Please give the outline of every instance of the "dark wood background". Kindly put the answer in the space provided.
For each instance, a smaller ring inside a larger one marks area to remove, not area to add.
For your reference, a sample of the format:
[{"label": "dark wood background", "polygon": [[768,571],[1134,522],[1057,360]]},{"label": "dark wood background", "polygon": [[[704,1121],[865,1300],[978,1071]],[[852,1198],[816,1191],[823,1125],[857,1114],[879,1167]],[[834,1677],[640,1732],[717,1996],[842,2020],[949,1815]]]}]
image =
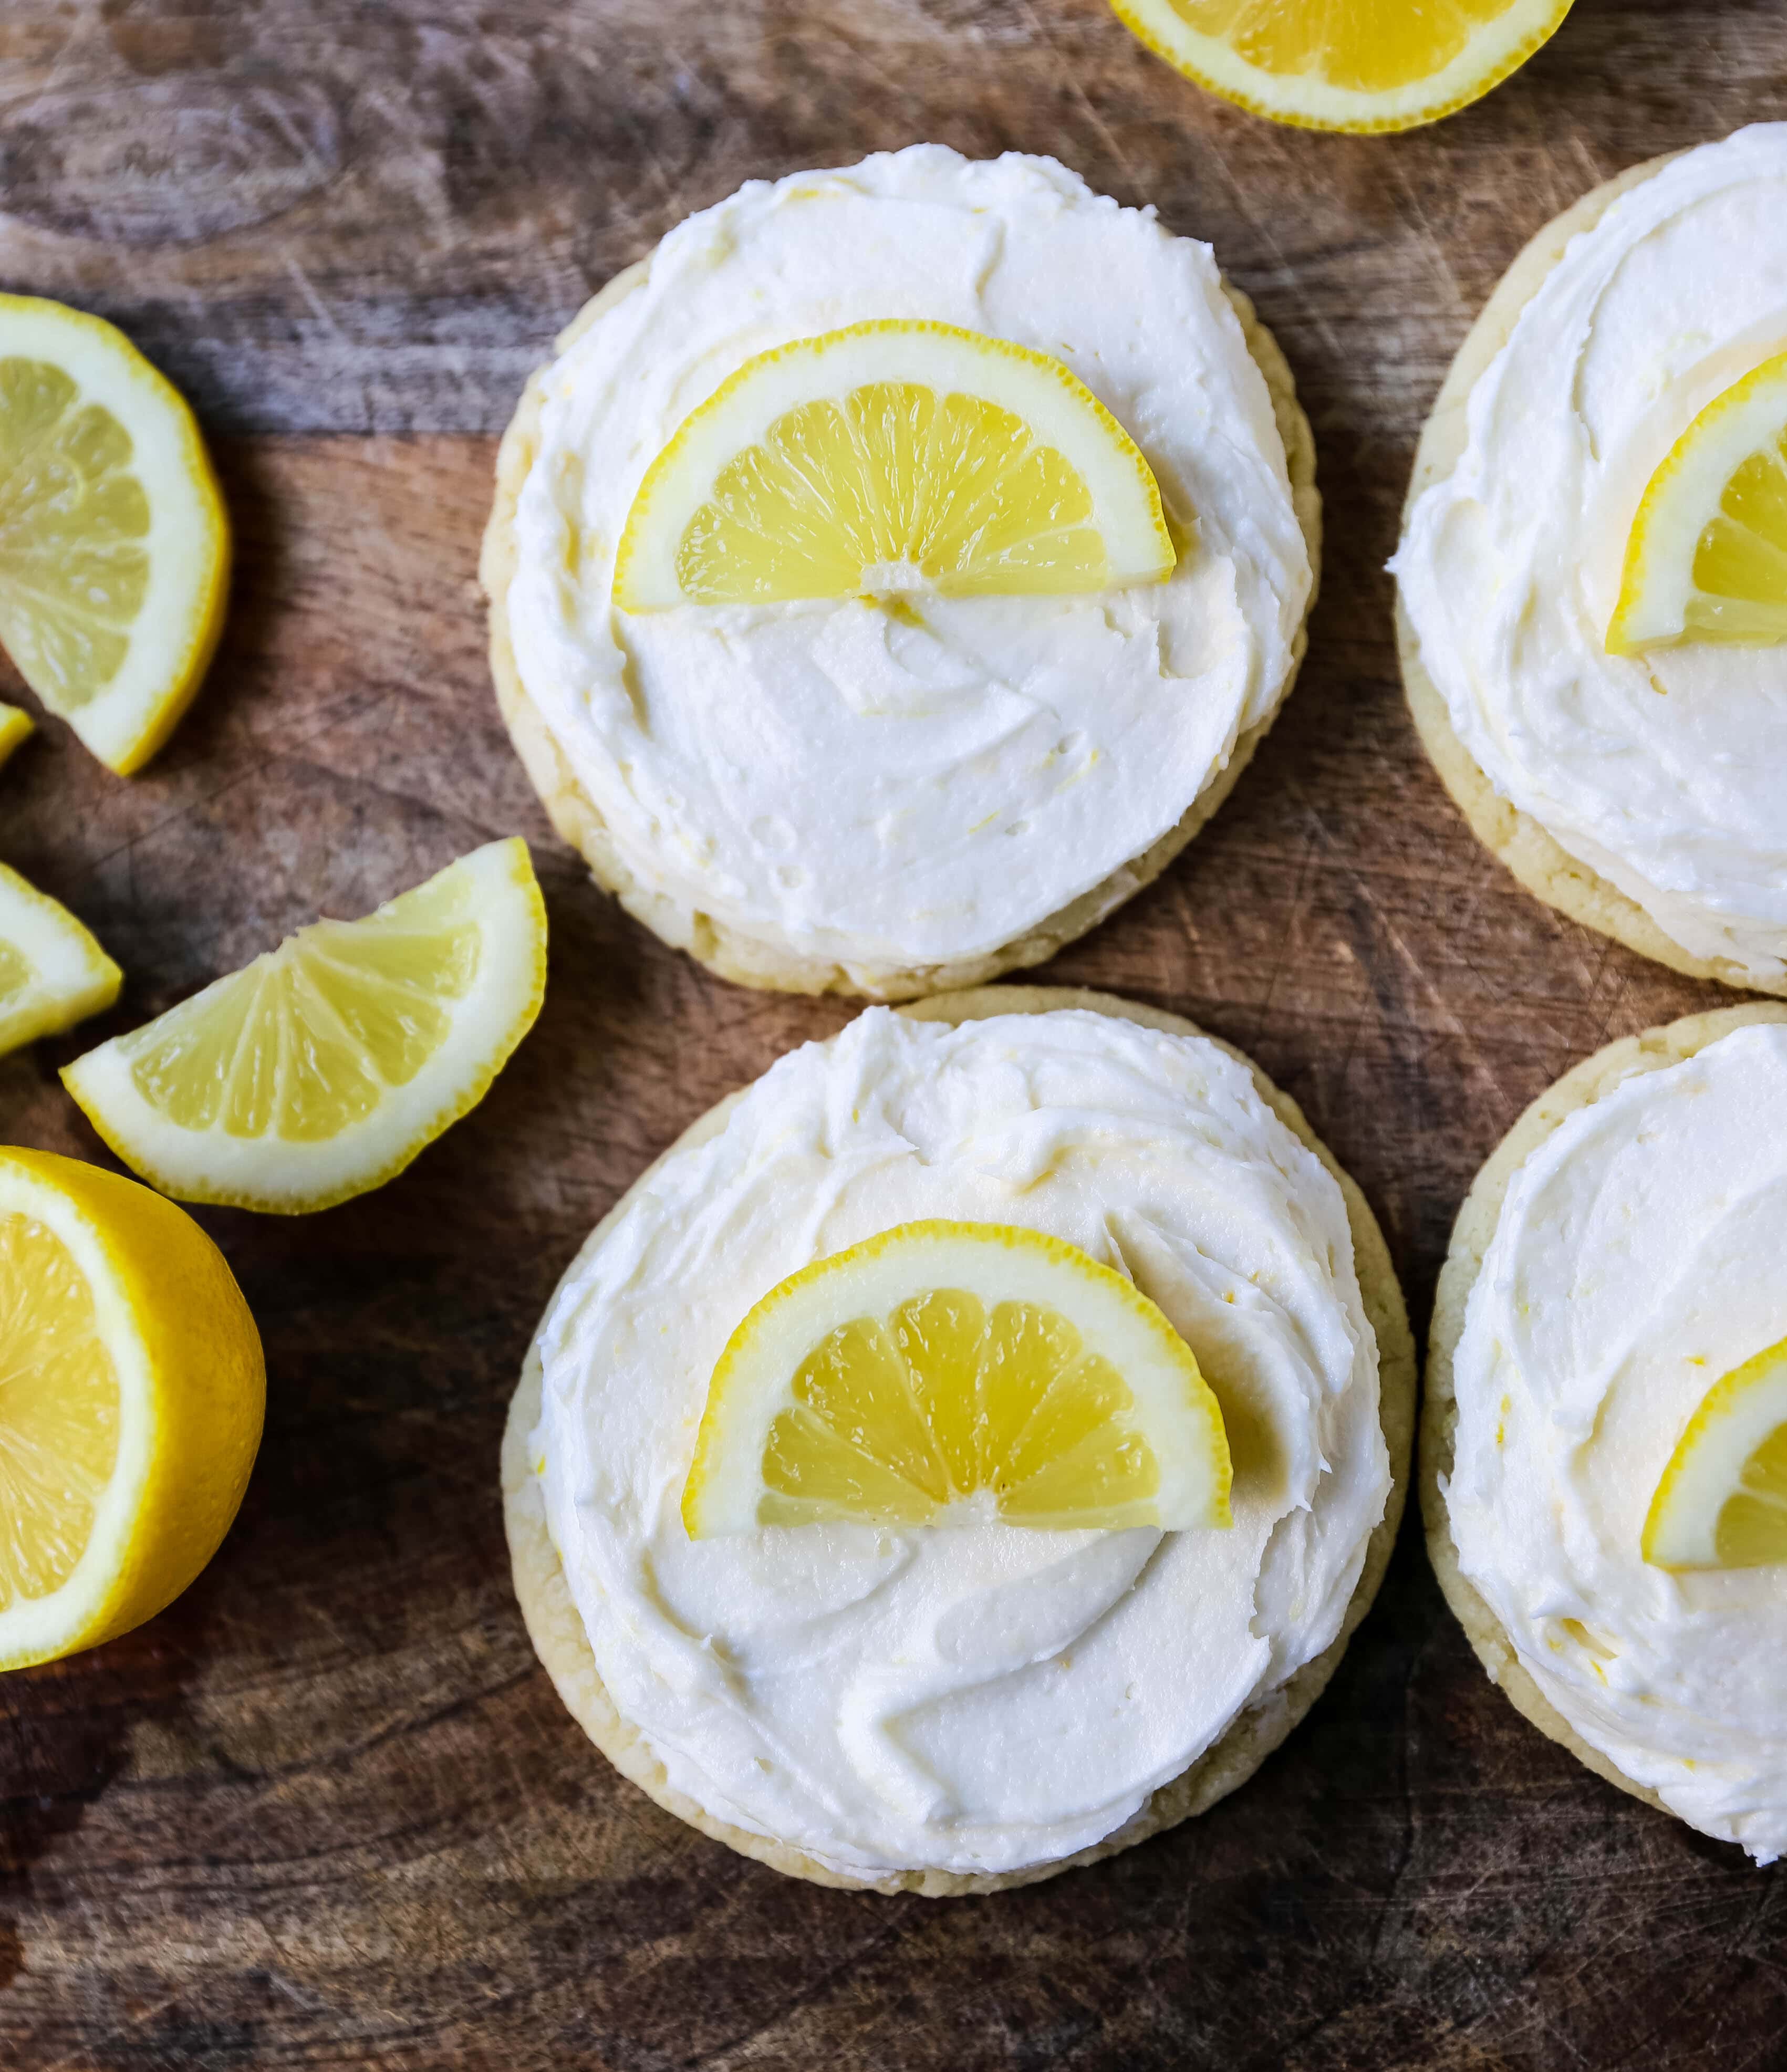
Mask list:
[{"label": "dark wood background", "polygon": [[1177,1009],[1250,1050],[1296,1096],[1374,1202],[1423,1328],[1451,1215],[1476,1168],[1529,1098],[1602,1040],[1720,1000],[1551,916],[1477,849],[1423,760],[1398,697],[1384,574],[1417,430],[1451,349],[1522,240],[1590,185],[1632,162],[1787,112],[1787,16],[1777,0],[1583,0],[1540,57],[1483,104],[1425,133],[1366,141],[1282,131],[1208,100],[1146,53],[1092,0],[5,0],[0,6],[0,286],[64,298],[117,319],[193,398],[220,454],[241,553],[229,627],[208,689],[167,753],[138,780],[112,779],[52,725],[0,777],[0,853],[91,923],[130,975],[113,1018],[0,1064],[0,1138],[101,1157],[54,1069],[323,911],[353,915],[484,839],[520,830],[533,840],[553,923],[552,981],[541,1021],[485,1104],[383,1193],[309,1220],[207,1215],[257,1314],[270,1358],[268,1433],[242,1517],[206,1577],[170,1612],[121,1642],[0,1684],[0,2065],[37,2068],[816,2068],[930,2072],[1219,2066],[1228,2071],[1787,2065],[1781,1877],[1615,1794],[1525,1725],[1485,1681],[1442,1603],[1413,1530],[1329,1694],[1260,1776],[1209,1816],[1096,1868],[995,1899],[942,1903],[834,1893],[781,1879],[685,1829],[613,1775],[566,1717],[527,1644],[508,1581],[496,1471],[504,1408],[538,1309],[584,1233],[653,1154],[716,1098],[850,1010],[728,989],[620,918],[549,832],[496,719],[473,572],[498,434],[527,372],[585,297],[685,215],[740,183],[919,140],[1054,152],[1101,187],[1210,240],[1283,341],[1317,434],[1331,545],[1303,684],[1232,802],[1160,884],[1044,973]]}]

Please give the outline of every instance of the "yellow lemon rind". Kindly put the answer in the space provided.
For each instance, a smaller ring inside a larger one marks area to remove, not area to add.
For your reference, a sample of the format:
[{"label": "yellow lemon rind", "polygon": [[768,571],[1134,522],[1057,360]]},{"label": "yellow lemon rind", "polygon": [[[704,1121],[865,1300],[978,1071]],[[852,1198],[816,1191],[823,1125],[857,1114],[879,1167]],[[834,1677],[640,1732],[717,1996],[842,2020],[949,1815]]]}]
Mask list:
[{"label": "yellow lemon rind", "polygon": [[101,319],[45,298],[0,294],[0,356],[39,359],[60,367],[77,384],[84,400],[106,408],[132,438],[132,467],[149,498],[150,589],[130,628],[130,652],[117,678],[89,700],[66,709],[53,685],[26,678],[48,709],[60,714],[95,757],[121,776],[139,771],[165,743],[196,697],[220,636],[229,586],[233,549],[226,510],[213,467],[193,414],[184,398],[118,329]]},{"label": "yellow lemon rind", "polygon": [[757,1531],[761,1463],[773,1418],[792,1400],[788,1390],[800,1361],[831,1329],[863,1316],[885,1317],[905,1300],[942,1288],[964,1288],[986,1304],[1026,1300],[1056,1310],[1079,1327],[1088,1346],[1115,1365],[1135,1399],[1134,1424],[1155,1450],[1162,1476],[1156,1523],[1164,1529],[1229,1526],[1232,1466],[1221,1410],[1188,1345],[1156,1306],[1124,1276],[1067,1242],[1026,1227],[931,1219],[900,1225],[798,1271],[764,1295],[734,1331],[714,1367],[684,1491],[681,1515],[692,1539]]},{"label": "yellow lemon rind", "polygon": [[1167,0],[1110,0],[1114,11],[1131,34],[1192,83],[1246,112],[1287,126],[1361,134],[1389,134],[1437,121],[1481,99],[1525,64],[1560,28],[1574,0],[1517,0],[1503,17],[1478,31],[1463,51],[1439,72],[1381,94],[1332,85],[1314,75],[1274,74],[1240,57],[1223,39],[1192,29]]},{"label": "yellow lemon rind", "polygon": [[[513,837],[467,853],[428,884],[455,870],[477,877],[486,964],[481,968],[474,994],[455,1011],[455,1030],[407,1086],[393,1088],[371,1116],[320,1142],[301,1142],[277,1137],[233,1137],[220,1128],[188,1131],[163,1116],[144,1100],[132,1079],[128,1038],[115,1039],[63,1069],[63,1082],[101,1138],[121,1161],[154,1186],[175,1199],[282,1215],[307,1214],[329,1208],[387,1184],[482,1100],[535,1021],[545,999],[547,915],[525,840]],[[471,1010],[480,999],[487,1005],[474,1026]]]},{"label": "yellow lemon rind", "polygon": [[620,609],[635,613],[668,609],[686,602],[675,558],[686,528],[727,461],[760,440],[777,418],[797,406],[879,381],[908,381],[941,392],[965,393],[1009,409],[1079,471],[1094,498],[1094,523],[1110,551],[1128,543],[1129,553],[1111,552],[1111,573],[1100,588],[1161,581],[1178,559],[1152,470],[1134,442],[1098,398],[1061,361],[1010,341],[930,320],[877,319],[789,343],[751,358],[689,415],[647,470],[628,516],[616,558],[613,594]]},{"label": "yellow lemon rind", "polygon": [[35,730],[34,723],[27,713],[15,707],[0,702],[0,767],[3,767],[12,754]]},{"label": "yellow lemon rind", "polygon": [[1717,1538],[1725,1500],[1739,1492],[1741,1471],[1756,1449],[1787,1420],[1787,1338],[1760,1353],[1716,1382],[1695,1411],[1666,1466],[1649,1510],[1641,1540],[1642,1558],[1653,1566],[1678,1572],[1722,1568]]},{"label": "yellow lemon rind", "polygon": [[0,941],[17,948],[34,968],[35,976],[20,996],[0,1000],[0,1056],[41,1038],[60,1033],[115,1003],[124,976],[91,933],[72,913],[9,867],[0,863]]},{"label": "yellow lemon rind", "polygon": [[216,1552],[238,1511],[261,1436],[265,1400],[265,1360],[253,1318],[224,1257],[191,1217],[147,1189],[106,1170],[47,1153],[0,1148],[0,1213],[25,1213],[46,1225],[68,1248],[91,1285],[97,1317],[114,1362],[121,1397],[118,1460],[82,1558],[57,1592],[0,1612],[0,1671],[54,1659],[128,1632],[162,1610],[193,1581]]}]

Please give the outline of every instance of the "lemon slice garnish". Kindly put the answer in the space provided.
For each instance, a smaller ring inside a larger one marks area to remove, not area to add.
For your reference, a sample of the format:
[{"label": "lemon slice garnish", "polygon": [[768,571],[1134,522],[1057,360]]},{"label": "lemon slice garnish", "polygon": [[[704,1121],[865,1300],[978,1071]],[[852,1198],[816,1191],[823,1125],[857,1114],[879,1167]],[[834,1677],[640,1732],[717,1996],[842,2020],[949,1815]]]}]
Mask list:
[{"label": "lemon slice garnish", "polygon": [[907,590],[953,595],[1076,594],[1162,579],[1176,565],[1156,482],[1139,450],[1098,400],[1061,363],[1029,349],[939,323],[871,322],[770,350],[747,362],[688,417],[649,470],[630,512],[618,551],[614,594],[623,610],[841,598]]},{"label": "lemon slice garnish", "polygon": [[797,1272],[767,1294],[738,1326],[714,1369],[682,1503],[692,1538],[829,1521],[938,1526],[998,1522],[1036,1529],[1227,1527],[1231,1466],[1221,1412],[1189,1348],[1158,1308],[1123,1277],[1070,1244],[1024,1228],[928,1220],[900,1226]]},{"label": "lemon slice garnish", "polygon": [[1695,417],[1653,475],[1641,500],[1628,541],[1619,598],[1605,639],[1608,652],[1628,655],[1685,640],[1764,645],[1787,641],[1787,353],[1764,363],[1722,393]]},{"label": "lemon slice garnish", "polygon": [[3,766],[13,753],[34,730],[33,724],[28,715],[16,707],[0,703],[0,766]]},{"label": "lemon slice garnish", "polygon": [[1571,0],[1111,0],[1114,10],[1134,35],[1196,83],[1255,113],[1296,126],[1361,132],[1398,131],[1436,120],[1482,97],[1523,64],[1561,26]]},{"label": "lemon slice garnish", "polygon": [[525,842],[517,837],[478,849],[359,923],[319,921],[149,1024],[79,1059],[62,1073],[68,1089],[117,1155],[157,1187],[179,1198],[292,1214],[324,1207],[383,1184],[480,1101],[536,1017],[544,995],[546,915]]},{"label": "lemon slice garnish", "polygon": [[58,1033],[114,1003],[121,986],[122,973],[85,927],[58,902],[35,890],[16,872],[0,864],[0,1055],[45,1035]]},{"label": "lemon slice garnish", "polygon": [[51,301],[0,294],[0,643],[43,704],[67,721],[92,753],[121,775],[138,770],[164,742],[196,692],[220,631],[230,561],[228,524],[215,477],[190,409],[175,389],[111,324]]},{"label": "lemon slice garnish", "polygon": [[1672,1570],[1747,1568],[1787,1561],[1787,1340],[1782,1340],[1726,1375],[1711,1388],[1691,1419],[1661,1476],[1648,1515],[1642,1538],[1642,1557],[1650,1564]]},{"label": "lemon slice garnish", "polygon": [[184,1590],[210,1559],[237,1512],[261,1438],[265,1367],[253,1318],[220,1253],[185,1212],[122,1177],[49,1153],[0,1148],[0,1671],[56,1658],[130,1630]]}]

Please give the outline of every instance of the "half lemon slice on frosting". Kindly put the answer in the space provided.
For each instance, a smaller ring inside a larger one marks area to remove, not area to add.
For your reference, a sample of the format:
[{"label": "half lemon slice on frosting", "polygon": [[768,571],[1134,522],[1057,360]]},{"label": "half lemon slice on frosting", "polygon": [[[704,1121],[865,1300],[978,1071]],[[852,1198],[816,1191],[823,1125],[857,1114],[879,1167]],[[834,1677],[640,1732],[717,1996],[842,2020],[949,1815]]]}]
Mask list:
[{"label": "half lemon slice on frosting", "polygon": [[1643,1532],[1642,1554],[1647,1563],[1672,1570],[1748,1568],[1787,1562],[1787,1340],[1782,1340],[1726,1375],[1710,1391],[1690,1422],[1660,1481]]},{"label": "half lemon slice on frosting", "polygon": [[938,323],[891,320],[868,323],[770,350],[747,361],[687,418],[649,470],[627,519],[617,556],[614,595],[621,608],[636,613],[687,604],[763,603],[924,590],[949,596],[1080,594],[1161,580],[1176,563],[1155,479],[1140,451],[1101,402],[1060,362],[1020,346]]},{"label": "half lemon slice on frosting", "polygon": [[1431,121],[1481,97],[1526,61],[1560,27],[1571,0],[1111,0],[1116,13],[1134,33],[1198,84],[1256,113],[1296,126],[1368,132],[1396,131]]},{"label": "half lemon slice on frosting", "polygon": [[714,1369],[683,1499],[683,1519],[693,1539],[818,1522],[853,1522],[900,1527],[1001,1523],[1040,1529],[1228,1527],[1231,1466],[1221,1412],[1190,1350],[1161,1311],[1125,1278],[1073,1245],[1026,1228],[926,1220],[900,1226],[797,1272],[764,1297],[736,1330]]},{"label": "half lemon slice on frosting", "polygon": [[1628,655],[1686,640],[1764,645],[1787,641],[1787,353],[1753,368],[1701,411],[1660,464],[1645,491],[1628,540],[1619,598],[1605,639],[1608,652]]},{"label": "half lemon slice on frosting", "polygon": [[45,1035],[58,1033],[112,1005],[121,988],[122,973],[88,930],[71,913],[8,867],[0,864],[0,1055]]},{"label": "half lemon slice on frosting", "polygon": [[385,1183],[480,1100],[539,1011],[546,980],[546,915],[524,841],[515,837],[480,848],[359,922],[320,921],[148,1024],[78,1059],[61,1076],[96,1128],[122,1160],[167,1194],[284,1214],[321,1209]]}]

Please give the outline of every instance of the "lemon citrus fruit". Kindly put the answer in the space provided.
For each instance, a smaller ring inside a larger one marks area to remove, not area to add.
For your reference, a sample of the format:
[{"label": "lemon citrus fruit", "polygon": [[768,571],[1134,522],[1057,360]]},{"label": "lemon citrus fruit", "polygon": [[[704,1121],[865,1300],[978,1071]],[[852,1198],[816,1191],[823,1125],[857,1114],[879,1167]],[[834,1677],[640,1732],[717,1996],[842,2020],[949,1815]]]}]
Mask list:
[{"label": "lemon citrus fruit", "polygon": [[1392,132],[1433,121],[1482,97],[1523,64],[1561,26],[1571,0],[1111,0],[1116,14],[1140,39],[1199,85],[1254,113],[1295,126],[1359,132]]},{"label": "lemon citrus fruit", "polygon": [[125,1633],[162,1609],[191,1583],[215,1552],[240,1505],[261,1434],[266,1383],[261,1344],[253,1318],[223,1256],[189,1215],[121,1176],[49,1153],[0,1147],[0,1671],[54,1659]]},{"label": "lemon citrus fruit", "polygon": [[1645,1561],[1667,1569],[1737,1568],[1787,1562],[1787,1340],[1782,1340],[1726,1375],[1709,1392],[1690,1420],[1661,1478],[1644,1527],[1642,1552]]},{"label": "lemon citrus fruit", "polygon": [[121,986],[122,973],[89,932],[72,915],[9,867],[0,864],[0,1055],[43,1036],[60,1032],[114,1003]]},{"label": "lemon citrus fruit", "polygon": [[903,1526],[1002,1523],[1041,1529],[1227,1527],[1231,1468],[1222,1413],[1189,1348],[1159,1309],[1122,1276],[1070,1244],[1026,1228],[926,1220],[900,1226],[797,1272],[764,1297],[735,1330],[714,1371],[681,1507],[691,1538],[833,1520]]},{"label": "lemon citrus fruit", "polygon": [[30,687],[101,760],[122,775],[136,771],[162,746],[197,691],[221,627],[230,559],[228,524],[215,476],[190,409],[165,378],[109,323],[51,301],[0,294],[0,641]]},{"label": "lemon citrus fruit", "polygon": [[1787,353],[1764,363],[1720,393],[1698,414],[1653,475],[1641,500],[1628,541],[1619,597],[1605,640],[1609,652],[1628,655],[1686,640],[1764,645],[1787,641]]},{"label": "lemon citrus fruit", "polygon": [[1060,361],[1010,343],[938,323],[891,320],[863,323],[762,352],[739,369],[685,421],[646,474],[623,531],[616,568],[616,601],[631,613],[687,604],[739,604],[926,590],[948,596],[1076,594],[1162,579],[1176,562],[1155,479],[1141,452],[1101,403]]},{"label": "lemon citrus fruit", "polygon": [[359,923],[322,920],[146,1026],[87,1054],[64,1071],[64,1081],[109,1145],[140,1175],[175,1197],[288,1214],[323,1208],[383,1184],[480,1101],[538,1013],[546,980],[546,913],[525,842],[517,837],[481,847]]},{"label": "lemon citrus fruit", "polygon": [[33,724],[27,714],[17,708],[0,702],[0,766],[3,766],[13,753],[33,731]]}]

